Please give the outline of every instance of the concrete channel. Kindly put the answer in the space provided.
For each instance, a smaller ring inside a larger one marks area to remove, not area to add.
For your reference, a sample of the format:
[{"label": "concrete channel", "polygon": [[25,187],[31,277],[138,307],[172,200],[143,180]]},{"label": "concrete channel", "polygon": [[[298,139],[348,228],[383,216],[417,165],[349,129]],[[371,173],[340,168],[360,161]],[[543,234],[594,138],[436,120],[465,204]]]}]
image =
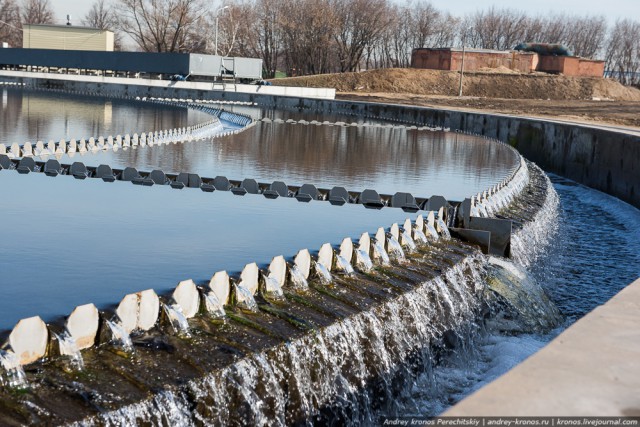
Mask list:
[{"label": "concrete channel", "polygon": [[[3,76],[3,79],[28,86],[91,94],[190,99],[219,99],[284,109],[297,109],[371,117],[420,126],[426,125],[482,135],[508,143],[543,168],[612,195],[640,208],[640,136],[621,130],[526,118],[425,108],[279,96],[269,94],[211,91],[185,87],[147,87],[89,81],[56,80],[49,77],[11,76]],[[640,371],[637,326],[638,318],[639,282],[635,282],[613,299],[569,328],[548,346],[499,380],[489,385],[450,410],[444,415],[638,415],[638,400]],[[263,273],[257,272],[257,267],[247,266],[246,277],[237,278],[251,284],[251,288],[264,289],[269,281],[260,276],[287,277],[282,262],[274,258],[274,267]],[[174,297],[189,313],[197,292],[193,283],[181,282]],[[146,323],[140,313],[143,296],[138,294],[131,302],[135,326]],[[425,222],[421,220],[403,227],[410,230],[422,226],[421,233],[427,232]],[[336,268],[335,259],[343,248],[332,253],[327,269]],[[593,373],[594,366],[607,366],[599,376]],[[302,270],[312,261],[300,260]],[[226,281],[218,276],[212,286]],[[394,236],[393,226],[389,234],[400,242],[400,235]],[[564,387],[557,387],[558,378],[563,378]],[[461,221],[470,221],[463,214]],[[439,217],[434,215],[427,223]],[[557,392],[547,393],[553,387]]]}]

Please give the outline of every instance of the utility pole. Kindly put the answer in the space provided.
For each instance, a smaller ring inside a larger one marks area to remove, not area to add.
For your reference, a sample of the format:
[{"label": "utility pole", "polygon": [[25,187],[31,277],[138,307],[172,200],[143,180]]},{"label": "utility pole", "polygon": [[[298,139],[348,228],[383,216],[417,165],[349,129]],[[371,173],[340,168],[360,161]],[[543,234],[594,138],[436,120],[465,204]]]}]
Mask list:
[{"label": "utility pole", "polygon": [[467,33],[470,29],[471,28],[467,28],[463,34],[462,43],[462,55],[460,72],[459,87],[459,91],[458,96],[462,98],[463,92],[463,80],[464,74],[465,52],[465,46]]}]

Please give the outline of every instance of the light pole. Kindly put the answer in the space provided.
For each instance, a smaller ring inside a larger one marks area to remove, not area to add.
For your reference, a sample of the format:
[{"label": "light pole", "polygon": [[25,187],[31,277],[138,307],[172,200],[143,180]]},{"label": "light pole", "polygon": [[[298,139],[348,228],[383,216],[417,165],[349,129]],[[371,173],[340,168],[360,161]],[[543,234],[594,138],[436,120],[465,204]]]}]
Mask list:
[{"label": "light pole", "polygon": [[467,32],[471,30],[468,27],[463,34],[462,41],[462,55],[460,73],[459,88],[459,92],[458,96],[462,98],[463,92],[463,80],[464,74],[465,52],[465,44],[466,40]]},{"label": "light pole", "polygon": [[229,6],[225,6],[223,7],[218,9],[215,14],[215,54],[217,57],[218,53],[218,25],[219,13],[229,8]]}]

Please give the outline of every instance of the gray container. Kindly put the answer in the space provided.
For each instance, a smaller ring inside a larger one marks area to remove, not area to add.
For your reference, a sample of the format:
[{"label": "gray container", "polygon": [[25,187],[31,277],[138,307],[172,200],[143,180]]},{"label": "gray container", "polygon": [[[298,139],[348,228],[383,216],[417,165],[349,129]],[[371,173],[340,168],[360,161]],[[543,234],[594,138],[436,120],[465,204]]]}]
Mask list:
[{"label": "gray container", "polygon": [[222,63],[222,57],[215,55],[189,54],[189,73],[193,76],[218,77],[220,76]]}]

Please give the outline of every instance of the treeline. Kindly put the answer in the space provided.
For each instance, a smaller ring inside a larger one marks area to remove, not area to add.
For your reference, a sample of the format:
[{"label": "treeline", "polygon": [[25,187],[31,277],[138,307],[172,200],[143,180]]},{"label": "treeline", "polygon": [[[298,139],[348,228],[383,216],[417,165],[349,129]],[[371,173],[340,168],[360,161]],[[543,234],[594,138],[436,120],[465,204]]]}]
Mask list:
[{"label": "treeline", "polygon": [[[464,16],[455,16],[425,0],[409,0],[403,4],[390,0],[226,0],[223,6],[213,7],[206,0],[97,0],[88,14],[82,20],[82,24],[114,30],[118,41],[129,39],[136,50],[155,51],[213,53],[216,48],[216,15],[218,19],[218,52],[223,55],[258,57],[263,59],[267,77],[273,77],[276,70],[281,70],[290,75],[303,75],[388,67],[409,67],[412,49],[419,47],[459,47],[464,43],[467,47],[504,50],[511,49],[520,42],[540,42],[565,44],[578,56],[605,60],[607,70],[624,84],[640,84],[640,21],[625,19],[610,24],[605,17],[558,14],[533,16],[517,10],[489,8]],[[21,23],[40,23],[53,21],[49,0],[0,0],[0,40],[19,45]]]}]

